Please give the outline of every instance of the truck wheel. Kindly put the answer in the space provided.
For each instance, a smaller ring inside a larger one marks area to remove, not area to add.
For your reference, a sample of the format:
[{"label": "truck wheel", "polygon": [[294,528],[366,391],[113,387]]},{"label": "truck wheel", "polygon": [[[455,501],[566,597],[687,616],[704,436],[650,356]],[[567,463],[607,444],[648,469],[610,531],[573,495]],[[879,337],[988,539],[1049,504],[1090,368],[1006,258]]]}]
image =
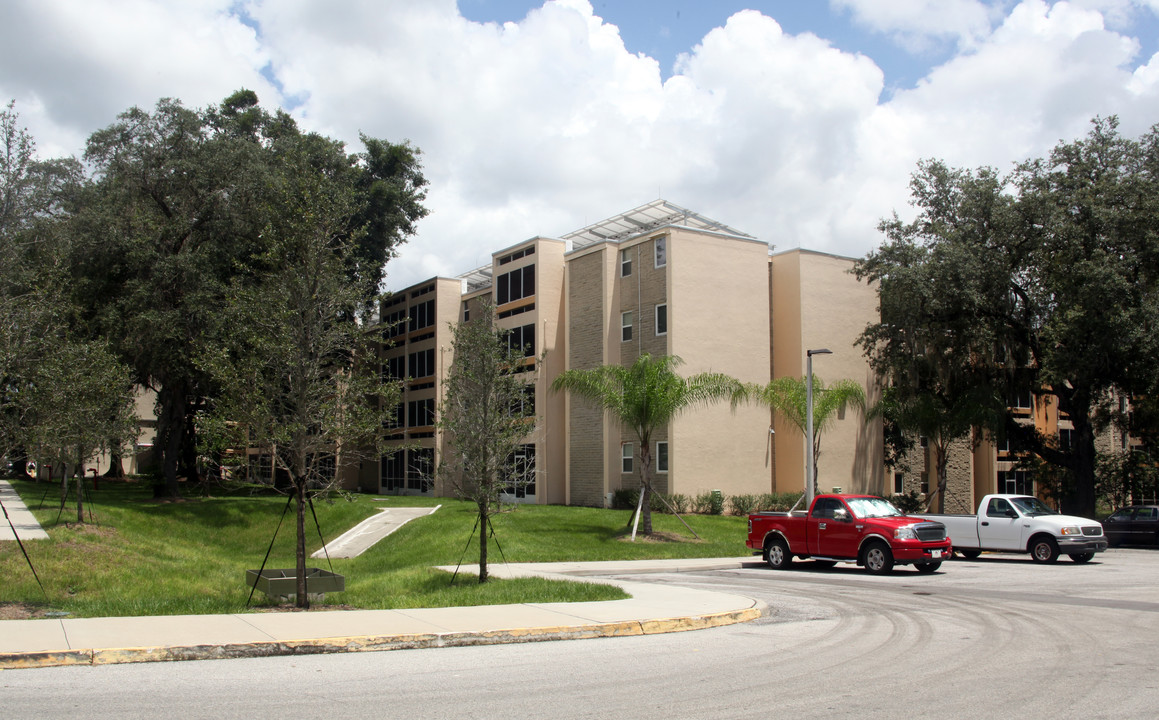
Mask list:
[{"label": "truck wheel", "polygon": [[981,550],[971,549],[964,550],[958,550],[965,559],[972,560],[977,559],[981,554]]},{"label": "truck wheel", "polygon": [[872,574],[886,574],[891,573],[894,563],[893,555],[889,547],[885,543],[876,541],[869,544],[864,551],[863,560],[864,565],[867,571]]},{"label": "truck wheel", "polygon": [[1079,563],[1085,563],[1091,560],[1094,556],[1094,552],[1085,552],[1083,553],[1078,553],[1069,555],[1072,561]]},{"label": "truck wheel", "polygon": [[934,562],[929,562],[915,563],[915,567],[918,572],[924,574],[930,574],[939,569],[942,563],[939,560]]},{"label": "truck wheel", "polygon": [[1030,545],[1031,554],[1034,561],[1047,564],[1056,562],[1059,555],[1059,550],[1057,544],[1053,538],[1048,536],[1039,536],[1032,539]]},{"label": "truck wheel", "polygon": [[765,552],[765,557],[766,561],[771,568],[777,570],[785,569],[791,563],[792,559],[786,542],[781,537],[775,537],[768,542]]}]

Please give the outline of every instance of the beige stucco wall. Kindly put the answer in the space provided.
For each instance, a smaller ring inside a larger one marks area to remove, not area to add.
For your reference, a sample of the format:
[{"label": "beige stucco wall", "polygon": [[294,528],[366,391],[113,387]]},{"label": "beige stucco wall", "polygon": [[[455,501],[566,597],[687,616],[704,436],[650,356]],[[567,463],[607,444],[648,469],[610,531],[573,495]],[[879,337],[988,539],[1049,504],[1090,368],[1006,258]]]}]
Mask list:
[{"label": "beige stucco wall", "polygon": [[[675,229],[671,231],[668,252],[669,351],[685,360],[679,372],[686,376],[701,372],[720,372],[744,382],[765,383],[769,379],[770,351],[767,259],[768,249],[766,243]],[[671,428],[671,491],[691,496],[717,488],[727,495],[771,492],[771,466],[767,464],[768,411],[754,406],[739,406],[735,411],[725,402],[694,409],[676,419]]]},{"label": "beige stucco wall", "polygon": [[[879,397],[879,384],[856,340],[866,326],[878,316],[875,290],[848,272],[853,266],[853,259],[796,249],[772,256],[773,376],[803,377],[806,373],[806,350],[828,348],[834,354],[813,356],[813,376],[829,383],[850,378],[864,385],[870,405]],[[861,412],[852,409],[823,433],[818,468],[818,486],[823,492],[839,486],[845,492],[888,493],[882,460],[882,436],[880,420],[867,423]],[[799,491],[804,487],[805,441],[802,432],[778,419],[776,423],[776,488],[778,492]]]}]

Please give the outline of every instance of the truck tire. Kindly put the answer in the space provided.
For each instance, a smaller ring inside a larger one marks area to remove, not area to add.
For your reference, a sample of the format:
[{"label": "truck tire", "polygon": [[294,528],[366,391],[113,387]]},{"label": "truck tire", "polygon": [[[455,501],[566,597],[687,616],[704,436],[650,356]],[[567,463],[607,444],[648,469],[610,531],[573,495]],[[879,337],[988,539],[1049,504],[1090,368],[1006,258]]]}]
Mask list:
[{"label": "truck tire", "polygon": [[1069,556],[1072,561],[1076,563],[1085,563],[1091,560],[1094,556],[1094,552],[1085,552],[1083,553],[1070,554]]},{"label": "truck tire", "polygon": [[1029,545],[1029,549],[1032,557],[1035,562],[1047,564],[1056,562],[1059,556],[1059,551],[1057,543],[1052,537],[1045,535],[1040,535],[1032,538]]},{"label": "truck tire", "polygon": [[981,550],[973,549],[966,549],[962,550],[957,550],[965,559],[972,560],[979,558],[981,554]]},{"label": "truck tire", "polygon": [[765,550],[765,560],[772,569],[779,570],[787,568],[792,560],[788,546],[784,539],[778,536],[772,538],[767,542]]},{"label": "truck tire", "polygon": [[866,570],[871,574],[887,574],[892,571],[894,564],[894,560],[891,549],[884,542],[878,541],[873,541],[867,545],[863,552],[863,563]]},{"label": "truck tire", "polygon": [[941,565],[941,561],[935,561],[931,562],[927,562],[915,563],[915,567],[918,572],[924,574],[930,574],[939,569]]}]

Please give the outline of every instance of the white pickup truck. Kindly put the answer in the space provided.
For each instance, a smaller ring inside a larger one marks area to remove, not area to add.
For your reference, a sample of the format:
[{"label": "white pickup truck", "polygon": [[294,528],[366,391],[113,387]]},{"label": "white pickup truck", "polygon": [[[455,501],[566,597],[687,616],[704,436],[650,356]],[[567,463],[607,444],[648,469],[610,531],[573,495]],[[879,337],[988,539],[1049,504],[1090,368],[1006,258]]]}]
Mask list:
[{"label": "white pickup truck", "polygon": [[971,559],[978,557],[982,551],[1030,553],[1035,562],[1054,563],[1061,554],[1067,554],[1075,562],[1086,562],[1109,546],[1101,524],[1093,520],[1059,514],[1036,497],[1010,494],[993,494],[984,496],[976,515],[929,514],[923,516],[944,524],[954,550]]}]

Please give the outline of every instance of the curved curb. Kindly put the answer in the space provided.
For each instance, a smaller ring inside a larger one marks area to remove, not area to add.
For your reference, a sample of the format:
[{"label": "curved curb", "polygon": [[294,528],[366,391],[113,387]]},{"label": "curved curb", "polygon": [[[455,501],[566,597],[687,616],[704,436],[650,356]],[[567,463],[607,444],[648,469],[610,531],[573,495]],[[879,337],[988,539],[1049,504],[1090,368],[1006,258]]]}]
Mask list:
[{"label": "curved curb", "polygon": [[696,616],[551,627],[525,628],[488,631],[341,637],[304,640],[212,645],[21,652],[0,654],[0,670],[79,665],[101,665],[130,663],[267,657],[483,645],[647,635],[704,629],[751,621],[761,617],[766,605],[753,600],[753,606],[745,609]]}]

